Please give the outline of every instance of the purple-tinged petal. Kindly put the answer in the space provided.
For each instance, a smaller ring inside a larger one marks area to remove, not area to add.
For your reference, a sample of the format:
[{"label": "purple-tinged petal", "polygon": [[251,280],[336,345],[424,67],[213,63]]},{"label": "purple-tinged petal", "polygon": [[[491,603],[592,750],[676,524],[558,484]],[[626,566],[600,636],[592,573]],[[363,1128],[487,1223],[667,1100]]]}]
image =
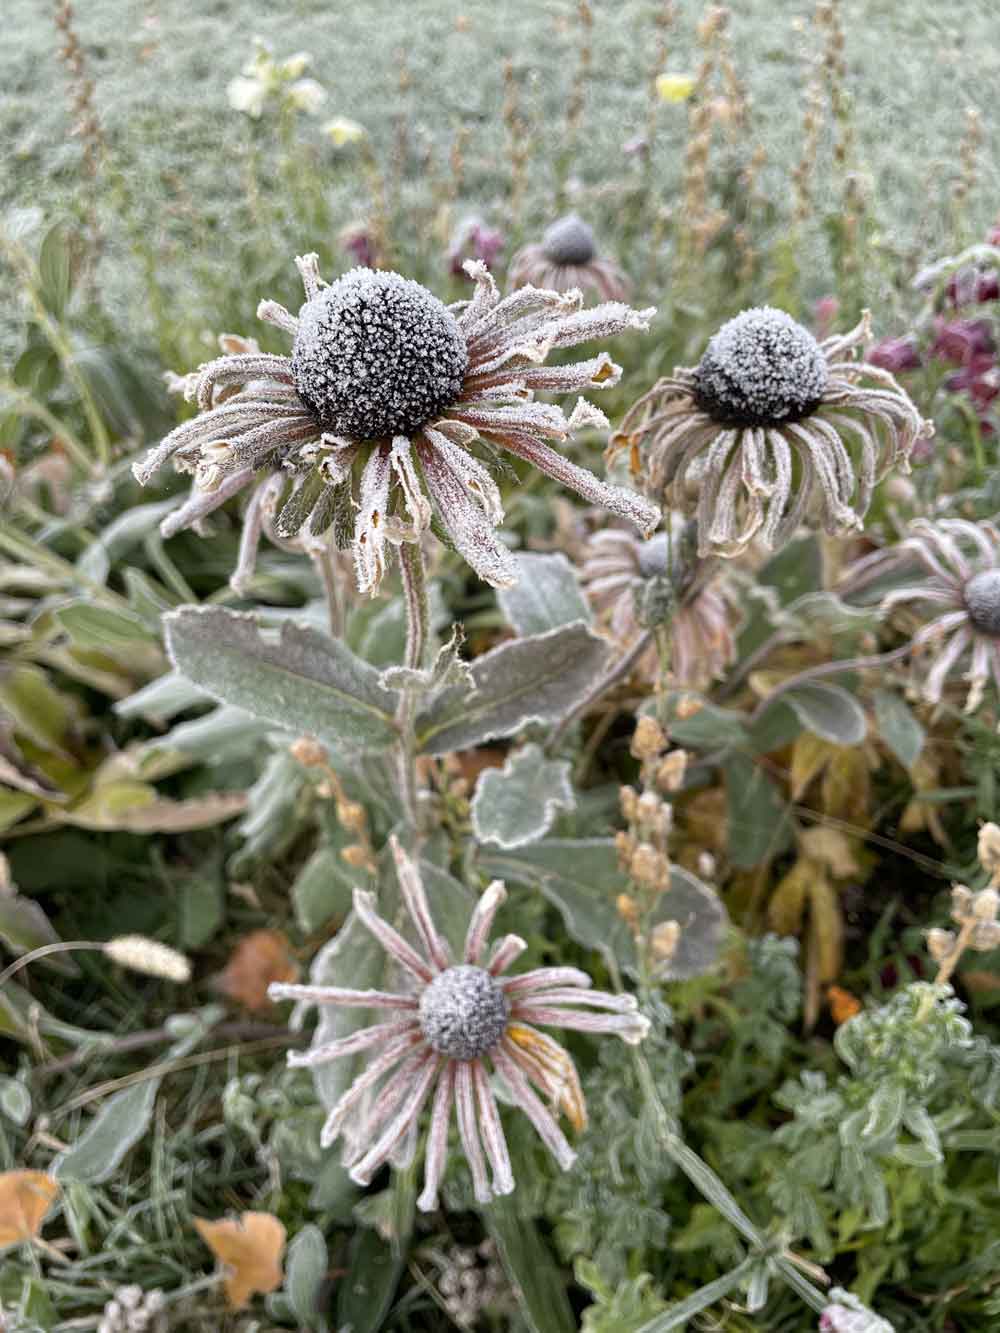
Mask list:
[{"label": "purple-tinged petal", "polygon": [[475,1198],[479,1204],[489,1203],[493,1197],[487,1174],[486,1163],[480,1139],[474,1102],[472,1067],[470,1062],[455,1062],[455,1084],[456,1116],[464,1153],[471,1171]]},{"label": "purple-tinged petal", "polygon": [[361,922],[378,941],[386,952],[392,956],[405,968],[425,984],[432,980],[434,972],[428,964],[375,910],[376,899],[374,894],[356,888],[353,893],[354,910]]},{"label": "purple-tinged petal", "polygon": [[454,1096],[455,1062],[449,1061],[443,1069],[435,1093],[426,1148],[424,1186],[416,1204],[421,1211],[428,1212],[434,1211],[438,1204],[438,1194],[446,1166],[449,1123]]},{"label": "purple-tinged petal", "polygon": [[358,990],[303,984],[274,982],[268,988],[268,997],[274,1001],[289,1000],[338,1005],[343,1007],[382,1008],[405,1010],[417,1010],[419,1001],[414,996],[374,990]]},{"label": "purple-tinged petal", "polygon": [[413,1088],[397,1115],[366,1154],[350,1170],[350,1176],[356,1183],[367,1185],[380,1167],[384,1164],[399,1141],[419,1115],[439,1069],[440,1060],[430,1051]]},{"label": "purple-tinged petal", "polygon": [[439,971],[445,969],[452,963],[448,946],[436,930],[419,873],[415,864],[404,850],[396,837],[392,836],[390,840],[400,891],[405,905],[419,936],[427,957]]},{"label": "purple-tinged petal", "polygon": [[504,1042],[490,1052],[491,1059],[507,1085],[516,1104],[524,1111],[545,1144],[563,1170],[570,1170],[576,1159],[576,1154],[565,1137],[556,1120],[532,1090],[527,1080],[507,1050]]},{"label": "purple-tinged petal", "polygon": [[508,1148],[495,1099],[485,1068],[481,1060],[471,1061],[472,1076],[479,1107],[479,1122],[483,1144],[493,1172],[492,1191],[498,1195],[506,1195],[513,1192],[515,1185]]},{"label": "purple-tinged petal", "polygon": [[480,897],[472,914],[465,939],[463,958],[465,963],[479,965],[497,912],[507,896],[504,884],[498,880],[493,880]]},{"label": "purple-tinged petal", "polygon": [[416,1031],[419,1021],[415,1016],[361,1029],[343,1038],[311,1048],[303,1052],[289,1052],[287,1058],[288,1067],[314,1067],[361,1051],[395,1037]]}]

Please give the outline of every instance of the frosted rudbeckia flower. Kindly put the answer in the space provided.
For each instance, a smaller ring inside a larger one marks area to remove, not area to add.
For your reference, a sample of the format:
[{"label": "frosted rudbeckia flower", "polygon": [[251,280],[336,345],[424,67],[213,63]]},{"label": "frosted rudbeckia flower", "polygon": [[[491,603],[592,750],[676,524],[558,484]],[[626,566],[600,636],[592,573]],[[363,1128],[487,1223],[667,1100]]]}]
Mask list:
[{"label": "frosted rudbeckia flower", "polygon": [[[278,983],[269,986],[270,998],[388,1011],[388,1020],[302,1053],[289,1053],[289,1065],[311,1067],[374,1048],[375,1056],[331,1110],[320,1135],[324,1148],[344,1134],[343,1160],[355,1182],[367,1185],[386,1161],[406,1165],[415,1154],[417,1122],[426,1103],[432,1101],[420,1209],[434,1210],[446,1165],[449,1126],[454,1106],[462,1149],[471,1170],[476,1199],[482,1204],[515,1188],[506,1141],[490,1079],[488,1062],[563,1170],[571,1168],[576,1156],[556,1120],[561,1110],[578,1130],[586,1125],[586,1109],[577,1073],[569,1054],[534,1024],[598,1033],[614,1033],[633,1045],[645,1038],[650,1022],[638,1012],[635,997],[592,991],[588,975],[572,967],[541,968],[509,977],[506,970],[527,946],[517,935],[504,936],[486,953],[493,920],[506,895],[502,884],[495,880],[481,896],[470,921],[461,960],[456,962],[435,926],[416,865],[393,838],[392,845],[402,897],[421,947],[416,950],[374,911],[374,895],[356,889],[353,902],[357,916],[406,976],[410,987],[397,993]],[[547,1108],[531,1084],[549,1100]]]},{"label": "frosted rudbeckia flower", "polygon": [[513,289],[528,284],[564,292],[577,288],[596,293],[601,300],[624,300],[628,295],[631,285],[626,275],[614,261],[599,254],[592,228],[574,212],[552,223],[544,233],[541,241],[521,248],[512,258],[509,273],[509,284]]},{"label": "frosted rudbeckia flower", "polygon": [[601,412],[581,397],[568,417],[559,406],[533,401],[536,391],[566,392],[615,385],[622,372],[605,353],[568,365],[546,366],[549,352],[647,326],[652,310],[638,312],[616,301],[582,311],[582,295],[524,288],[503,299],[482,262],[465,266],[476,285],[471,299],[448,308],[424,287],[395,273],[356,267],[328,286],[319,279],[315,254],[297,260],[307,299],[296,317],[273,301],[262,301],[257,314],[293,337],[291,357],[253,351],[219,357],[184,379],[188,398],[196,400],[202,414],[178,426],[133,469],[144,485],[167,460],[195,475],[191,496],[163,525],[167,535],[194,524],[245,487],[254,486],[245,533],[252,533],[254,506],[277,504],[276,529],[281,536],[331,534],[338,547],[352,542],[359,588],[374,595],[383,577],[390,543],[419,540],[435,514],[448,538],[481,578],[495,586],[509,586],[517,579],[512,555],[493,532],[504,516],[498,486],[473,447],[489,458],[497,449],[531,464],[555,480],[648,532],[660,517],[655,505],[631,491],[607,484],[569,460],[560,449],[578,427],[609,425]]},{"label": "frosted rudbeckia flower", "polygon": [[697,513],[699,552],[733,556],[743,552],[755,538],[771,549],[788,540],[805,516],[812,497],[818,497],[824,529],[834,534],[860,528],[876,484],[894,464],[909,470],[909,456],[918,438],[934,433],[888,370],[855,359],[856,349],[870,339],[868,313],[850,333],[820,341],[783,311],[766,307],[747,310],[728,322],[713,336],[696,368],[680,368],[661,380],[628,411],[612,447],[631,447],[633,471],[644,470],[647,494],[664,495]]},{"label": "frosted rudbeckia flower", "polygon": [[920,581],[892,589],[880,598],[879,609],[884,616],[903,604],[932,609],[935,614],[914,633],[910,642],[911,668],[919,695],[929,704],[939,704],[947,680],[964,659],[969,663],[963,678],[970,683],[964,711],[973,712],[980,704],[988,678],[992,677],[1000,692],[1000,530],[990,522],[976,523],[960,519],[913,520],[903,541],[862,558],[845,571],[841,586],[845,595],[854,597],[877,583],[917,577]]},{"label": "frosted rudbeckia flower", "polygon": [[[680,687],[702,690],[720,676],[735,659],[735,643],[730,621],[730,610],[718,580],[706,581],[702,570],[700,577],[685,558],[684,521],[671,522],[672,536],[661,531],[648,541],[641,541],[622,528],[603,529],[590,537],[581,571],[583,586],[594,610],[604,620],[615,639],[625,648],[655,620],[659,606],[670,627],[671,675]],[[654,643],[638,662],[637,670],[647,678],[655,679],[659,668],[659,651]]]}]

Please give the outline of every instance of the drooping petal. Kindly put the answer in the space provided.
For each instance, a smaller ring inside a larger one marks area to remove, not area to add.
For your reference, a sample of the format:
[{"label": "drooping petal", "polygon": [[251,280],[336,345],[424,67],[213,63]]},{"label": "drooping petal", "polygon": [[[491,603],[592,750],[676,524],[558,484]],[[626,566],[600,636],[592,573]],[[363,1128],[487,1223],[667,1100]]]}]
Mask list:
[{"label": "drooping petal", "polygon": [[354,554],[359,591],[375,596],[385,570],[386,521],[392,472],[389,448],[378,446],[373,449],[362,473],[359,491],[359,509],[355,525]]},{"label": "drooping petal", "polygon": [[422,1035],[417,1032],[404,1034],[389,1043],[376,1059],[371,1062],[344,1093],[330,1111],[322,1129],[320,1138],[321,1146],[325,1148],[331,1146],[340,1133],[346,1117],[360,1101],[367,1091],[395,1066],[419,1043],[423,1045]]},{"label": "drooping petal", "polygon": [[484,581],[495,587],[511,587],[517,582],[517,569],[511,553],[496,537],[492,523],[478,503],[471,498],[465,481],[453,468],[443,451],[428,443],[417,445],[426,484],[441,521],[459,552]]}]

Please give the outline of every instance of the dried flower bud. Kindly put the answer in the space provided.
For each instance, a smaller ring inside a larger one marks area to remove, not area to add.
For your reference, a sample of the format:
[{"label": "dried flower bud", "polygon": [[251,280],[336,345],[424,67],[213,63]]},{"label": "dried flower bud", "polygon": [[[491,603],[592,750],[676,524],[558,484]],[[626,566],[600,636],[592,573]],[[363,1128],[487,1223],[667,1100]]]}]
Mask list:
[{"label": "dried flower bud", "polygon": [[349,801],[337,802],[336,811],[339,822],[347,830],[359,833],[365,829],[367,823],[365,809],[359,802]]},{"label": "dried flower bud", "polygon": [[647,791],[637,801],[637,814],[640,822],[656,827],[659,823],[661,810],[663,804],[661,799],[656,793]]},{"label": "dried flower bud", "polygon": [[651,933],[650,946],[653,957],[658,961],[663,962],[669,961],[673,956],[680,938],[681,931],[679,923],[675,920],[667,920],[656,925]]},{"label": "dried flower bud", "polygon": [[340,854],[342,859],[350,866],[354,868],[364,868],[369,864],[370,856],[367,848],[360,844],[352,844],[342,849]]},{"label": "dried flower bud", "polygon": [[152,976],[180,983],[189,982],[191,975],[191,964],[183,954],[164,944],[136,934],[120,936],[108,941],[103,947],[104,954],[123,967]]},{"label": "dried flower bud", "polygon": [[656,773],[656,783],[663,790],[669,792],[676,792],[682,787],[685,775],[688,758],[688,753],[684,750],[679,749],[671,751],[663,760]]},{"label": "dried flower bud", "polygon": [[1000,894],[994,888],[987,888],[976,894],[971,905],[972,915],[980,921],[991,922],[995,920],[1000,906]]},{"label": "dried flower bud", "polygon": [[635,847],[635,840],[629,832],[620,831],[615,834],[615,844],[621,869],[627,872],[630,860]]},{"label": "dried flower bud", "polygon": [[648,715],[643,715],[638,718],[631,745],[631,753],[636,759],[643,760],[652,758],[662,752],[667,743],[666,737],[659,723],[652,717]]},{"label": "dried flower bud", "polygon": [[630,786],[622,786],[619,791],[619,802],[623,817],[630,823],[634,823],[638,817],[637,811],[638,799],[635,789]]},{"label": "dried flower bud", "polygon": [[994,874],[1000,869],[1000,828],[996,823],[988,822],[980,827],[977,852],[980,863],[987,872]]},{"label": "dried flower bud", "polygon": [[987,952],[1000,946],[1000,922],[992,921],[983,921],[978,924],[973,931],[969,943],[971,948],[980,952]]},{"label": "dried flower bud", "polygon": [[972,904],[974,895],[970,889],[962,885],[952,885],[952,919],[961,924],[972,915]]},{"label": "dried flower bud", "polygon": [[327,749],[312,737],[303,736],[296,739],[290,746],[290,753],[295,760],[307,767],[311,767],[325,765],[328,760]]},{"label": "dried flower bud", "polygon": [[653,888],[660,886],[667,868],[666,858],[649,843],[643,841],[633,852],[629,865],[629,874],[639,884]]},{"label": "dried flower bud", "polygon": [[955,934],[947,929],[933,928],[926,931],[927,948],[931,958],[938,963],[942,963],[951,953],[955,944]]},{"label": "dried flower bud", "polygon": [[676,709],[677,717],[681,720],[687,720],[694,716],[701,711],[704,705],[702,700],[695,695],[689,694],[684,696],[677,702]]},{"label": "dried flower bud", "polygon": [[637,925],[639,917],[639,908],[635,899],[628,894],[622,893],[616,897],[616,909],[620,917],[634,930]]}]

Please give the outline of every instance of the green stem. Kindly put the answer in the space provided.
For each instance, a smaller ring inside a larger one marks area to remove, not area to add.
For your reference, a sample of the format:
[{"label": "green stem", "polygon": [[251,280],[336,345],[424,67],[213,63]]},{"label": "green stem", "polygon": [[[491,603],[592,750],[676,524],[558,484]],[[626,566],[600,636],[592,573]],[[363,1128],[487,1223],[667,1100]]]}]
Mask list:
[{"label": "green stem", "polygon": [[[403,542],[400,547],[400,565],[407,625],[404,666],[419,671],[423,662],[429,637],[429,608],[423,552],[418,542]],[[413,694],[405,689],[401,691],[396,719],[399,735],[397,746],[397,774],[402,805],[408,819],[416,830],[418,823],[417,790],[415,766],[415,739],[413,731]]]}]

